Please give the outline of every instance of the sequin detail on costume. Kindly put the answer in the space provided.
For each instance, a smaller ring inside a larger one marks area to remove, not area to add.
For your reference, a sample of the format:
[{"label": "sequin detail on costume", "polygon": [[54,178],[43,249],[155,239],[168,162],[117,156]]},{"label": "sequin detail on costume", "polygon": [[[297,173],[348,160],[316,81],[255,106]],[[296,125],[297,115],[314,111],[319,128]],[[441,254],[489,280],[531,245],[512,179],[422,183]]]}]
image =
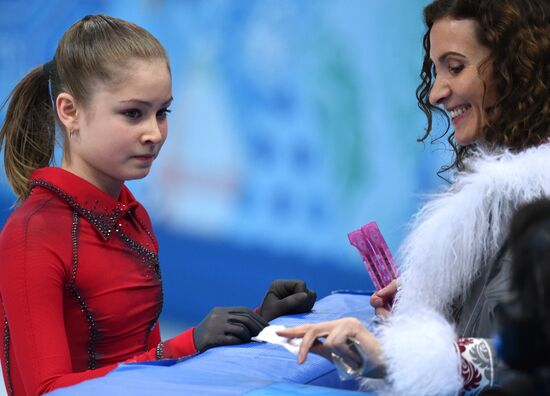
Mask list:
[{"label": "sequin detail on costume", "polygon": [[[95,346],[100,335],[97,329],[94,318],[75,287],[75,281],[78,262],[78,234],[77,236],[78,215],[82,216],[98,229],[105,239],[109,240],[113,232],[117,233],[120,238],[146,267],[148,271],[153,273],[156,281],[158,281],[160,286],[160,299],[155,317],[148,327],[144,342],[144,348],[147,349],[147,342],[150,335],[158,321],[162,310],[163,302],[163,294],[162,281],[158,256],[156,253],[146,248],[133,240],[120,229],[120,224],[117,225],[117,221],[123,211],[116,206],[110,214],[105,214],[95,213],[79,205],[73,197],[57,187],[43,180],[32,180],[29,185],[31,189],[36,186],[45,188],[53,192],[70,205],[75,211],[73,218],[73,266],[71,280],[68,285],[70,292],[77,301],[85,315],[90,333],[90,338],[88,350],[89,358],[88,368],[95,369],[97,365]],[[155,239],[152,234],[138,218],[134,216],[137,222],[149,237],[153,244]],[[147,274],[146,278],[151,278]]]},{"label": "sequin detail on costume", "polygon": [[11,380],[10,363],[9,357],[10,335],[7,317],[4,310],[4,349],[5,369],[6,377],[7,381],[6,386],[7,391],[10,396],[13,396],[14,392]]},{"label": "sequin detail on costume", "polygon": [[73,213],[72,232],[72,264],[71,277],[66,287],[77,302],[85,316],[88,326],[90,336],[88,344],[88,369],[93,370],[97,368],[96,346],[99,335],[94,318],[75,285],[76,276],[78,267],[78,237],[79,215],[76,211]]},{"label": "sequin detail on costume", "polygon": [[81,215],[85,218],[98,229],[105,238],[109,240],[118,218],[122,210],[116,207],[112,212],[107,214],[93,213],[91,210],[84,208],[75,201],[73,197],[57,187],[49,183],[42,180],[32,180],[29,184],[31,191],[34,186],[41,186],[55,193],[65,201]]},{"label": "sequin detail on costume", "polygon": [[[152,251],[147,249],[133,240],[118,227],[114,229],[115,231],[121,239],[137,256],[146,266],[149,271],[154,274],[156,279],[159,281],[161,280],[161,276],[159,264],[158,255]],[[149,277],[148,275],[145,276]]]},{"label": "sequin detail on costume", "polygon": [[[149,336],[153,330],[161,314],[163,303],[163,295],[162,280],[158,255],[154,252],[144,247],[136,242],[121,230],[121,223],[115,228],[115,232],[128,247],[136,254],[138,259],[144,264],[148,272],[154,274],[156,279],[160,285],[160,299],[155,317],[148,327],[148,330],[145,339],[145,351],[147,348],[147,343]],[[137,217],[133,216],[141,227],[147,234],[153,243],[153,236],[145,226]],[[149,274],[144,275],[148,278],[150,278]]]}]

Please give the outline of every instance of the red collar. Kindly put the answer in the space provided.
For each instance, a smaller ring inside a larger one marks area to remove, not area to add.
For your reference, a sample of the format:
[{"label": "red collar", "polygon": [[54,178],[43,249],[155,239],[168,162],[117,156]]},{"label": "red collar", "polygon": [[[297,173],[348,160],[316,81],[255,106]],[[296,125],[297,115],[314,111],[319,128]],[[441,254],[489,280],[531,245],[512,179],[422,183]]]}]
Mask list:
[{"label": "red collar", "polygon": [[115,226],[120,218],[139,205],[127,187],[123,185],[118,201],[92,184],[76,175],[58,167],[46,167],[34,170],[29,181],[31,193],[34,188],[39,187],[46,188],[54,193],[70,205],[77,213],[86,218],[101,235],[105,239],[109,239]]}]

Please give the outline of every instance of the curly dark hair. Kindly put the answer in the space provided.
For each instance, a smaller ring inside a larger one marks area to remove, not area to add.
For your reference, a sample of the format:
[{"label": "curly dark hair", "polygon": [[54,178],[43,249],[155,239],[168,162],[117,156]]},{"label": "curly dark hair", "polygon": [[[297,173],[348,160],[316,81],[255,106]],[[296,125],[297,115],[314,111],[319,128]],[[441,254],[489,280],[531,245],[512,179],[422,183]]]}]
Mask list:
[{"label": "curly dark hair", "polygon": [[[427,117],[427,126],[424,135],[417,140],[423,142],[432,134],[434,112],[445,117],[447,126],[445,131],[430,141],[435,142],[447,135],[447,139],[455,154],[454,161],[440,170],[439,174],[455,168],[460,171],[464,169],[464,161],[472,151],[472,146],[460,146],[454,138],[454,132],[449,133],[451,124],[447,113],[429,102],[429,94],[435,78],[433,72],[433,63],[430,58],[430,34],[433,24],[442,18],[449,17],[455,19],[470,19],[477,22],[477,38],[480,44],[490,49],[491,54],[487,62],[491,63],[492,74],[490,78],[495,87],[497,102],[487,110],[486,123],[483,127],[482,134],[486,142],[493,145],[506,147],[515,152],[539,144],[549,137],[550,129],[550,0],[435,0],[424,9],[424,18],[427,30],[423,38],[424,58],[420,76],[422,80],[416,91],[418,105]],[[485,66],[485,62],[479,66],[478,71]]]}]

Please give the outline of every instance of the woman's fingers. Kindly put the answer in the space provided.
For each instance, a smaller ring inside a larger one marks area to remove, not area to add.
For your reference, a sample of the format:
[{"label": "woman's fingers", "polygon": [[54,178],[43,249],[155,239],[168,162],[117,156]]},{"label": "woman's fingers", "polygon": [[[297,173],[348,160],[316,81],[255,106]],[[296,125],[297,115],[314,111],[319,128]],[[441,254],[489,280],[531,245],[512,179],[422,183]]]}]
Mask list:
[{"label": "woman's fingers", "polygon": [[[289,338],[295,338],[302,337],[302,341],[298,353],[298,363],[301,364],[306,360],[309,352],[313,352],[333,361],[333,353],[354,369],[358,368],[364,363],[363,359],[370,362],[373,367],[383,374],[384,364],[383,354],[378,341],[358,319],[350,317],[324,323],[304,325],[293,328],[277,331],[278,335]],[[320,337],[325,339],[321,342]]]},{"label": "woman's fingers", "polygon": [[318,337],[324,336],[330,332],[331,322],[327,322],[316,325],[312,325],[310,329],[303,335],[298,354],[298,363],[301,364],[307,359],[307,355],[311,348],[317,340]]},{"label": "woman's fingers", "polygon": [[397,292],[398,284],[398,280],[393,280],[390,284],[378,291],[372,294],[370,301],[371,306],[376,309],[375,310],[376,315],[381,317],[386,318],[391,314],[391,308],[394,299]]},{"label": "woman's fingers", "polygon": [[349,339],[354,331],[348,326],[337,326],[327,337],[324,343],[324,346],[334,352],[335,354],[344,359],[345,362],[353,368],[358,368],[361,364],[361,357],[350,348]]},{"label": "woman's fingers", "polygon": [[375,293],[377,295],[383,299],[387,299],[392,298],[394,297],[397,291],[397,280],[395,279],[385,287]]},{"label": "woman's fingers", "polygon": [[314,345],[317,338],[322,332],[322,328],[325,327],[324,324],[312,325],[303,325],[292,328],[281,330],[276,332],[277,335],[288,338],[302,338],[298,354],[298,363],[301,364],[307,359],[307,355],[312,346]]},{"label": "woman's fingers", "polygon": [[382,307],[384,306],[384,300],[375,293],[371,295],[370,301],[370,305],[375,308]]},{"label": "woman's fingers", "polygon": [[[311,324],[299,326],[275,332],[279,335],[288,338],[303,338],[298,353],[298,363],[301,364],[307,359],[307,355],[314,345],[316,346],[315,351],[322,351],[322,349],[317,341],[319,337],[323,337],[329,334],[334,326],[336,321],[331,321],[318,324]],[[324,357],[324,352],[321,353]]]},{"label": "woman's fingers", "polygon": [[308,325],[301,325],[293,328],[289,328],[282,330],[277,331],[276,334],[283,337],[290,338],[301,338],[313,325],[306,324]]},{"label": "woman's fingers", "polygon": [[[329,360],[331,360],[331,350],[323,346],[323,342],[319,341],[318,337],[313,338],[313,342],[309,348],[309,351],[306,351],[304,346],[303,353],[303,360],[299,361],[301,363],[307,359],[307,353],[312,352],[324,357]],[[295,328],[287,329],[275,332],[280,336],[285,337],[290,339],[295,338],[303,338],[307,331],[311,329],[313,325],[304,325]]]},{"label": "woman's fingers", "polygon": [[[307,358],[308,353],[311,351],[319,354],[325,357],[329,357],[330,351],[347,348],[346,345],[347,339],[354,336],[360,329],[364,328],[359,320],[352,318],[343,318],[338,320],[310,325],[304,325],[289,329],[282,330],[277,332],[278,335],[289,338],[296,338],[301,337],[302,339],[298,354],[298,363],[303,363]],[[318,341],[319,337],[326,337],[326,339],[322,344]]]}]

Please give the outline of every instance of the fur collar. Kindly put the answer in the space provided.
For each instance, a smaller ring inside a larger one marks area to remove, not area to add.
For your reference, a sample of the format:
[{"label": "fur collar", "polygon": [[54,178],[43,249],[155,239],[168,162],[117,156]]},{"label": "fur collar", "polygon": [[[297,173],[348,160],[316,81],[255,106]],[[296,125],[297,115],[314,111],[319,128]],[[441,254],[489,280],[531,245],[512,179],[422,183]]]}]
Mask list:
[{"label": "fur collar", "polygon": [[[385,395],[456,395],[461,390],[463,382],[460,369],[460,360],[454,346],[456,339],[453,325],[447,321],[450,306],[455,298],[467,293],[475,276],[486,262],[496,254],[504,238],[513,214],[519,206],[542,197],[550,197],[550,143],[515,154],[506,150],[490,151],[479,148],[467,163],[469,171],[457,174],[455,182],[446,191],[433,195],[413,219],[411,232],[403,244],[398,256],[402,272],[399,289],[392,316],[376,331],[387,361],[387,381],[378,392]],[[370,387],[373,382],[366,380],[362,386]]]},{"label": "fur collar", "polygon": [[443,314],[447,313],[453,300],[466,294],[472,281],[487,260],[495,256],[506,234],[512,215],[519,206],[541,197],[550,197],[550,144],[545,144],[515,154],[507,150],[489,150],[478,147],[465,165],[469,170],[457,174],[454,182],[446,191],[433,195],[413,219],[410,232],[397,255],[402,271],[400,288],[394,308],[395,314],[425,304]]}]

